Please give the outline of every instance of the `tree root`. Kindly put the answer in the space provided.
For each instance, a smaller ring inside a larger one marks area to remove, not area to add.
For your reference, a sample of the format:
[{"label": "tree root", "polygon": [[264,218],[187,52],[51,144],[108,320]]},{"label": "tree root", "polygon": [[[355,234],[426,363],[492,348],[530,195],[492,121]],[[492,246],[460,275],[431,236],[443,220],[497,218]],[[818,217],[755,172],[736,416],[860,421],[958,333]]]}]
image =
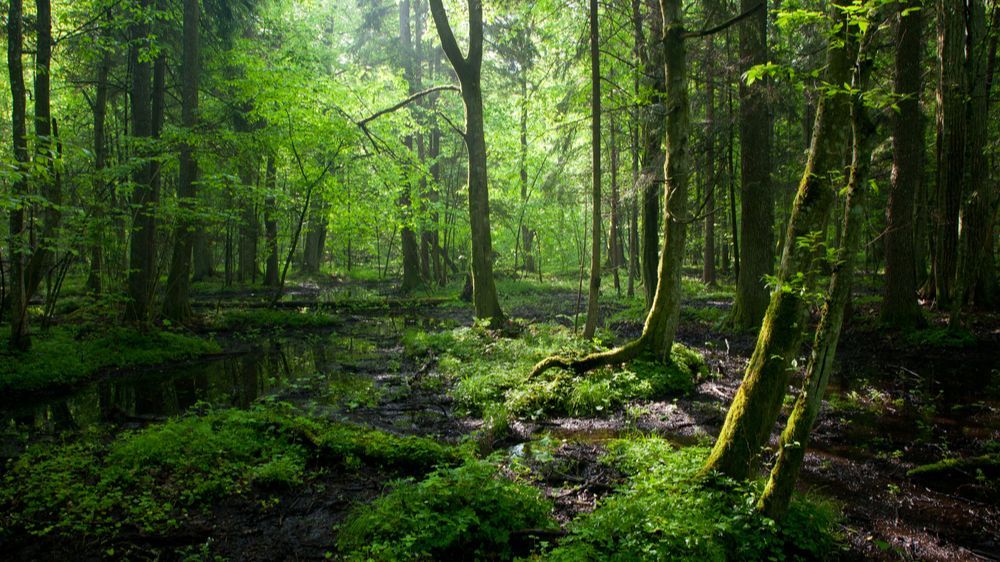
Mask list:
[{"label": "tree root", "polygon": [[529,375],[529,379],[536,378],[552,368],[560,368],[571,371],[578,375],[591,371],[604,366],[626,363],[638,357],[646,348],[646,338],[645,334],[637,339],[631,341],[622,346],[606,351],[590,354],[575,360],[559,356],[551,356],[544,359],[535,365]]}]

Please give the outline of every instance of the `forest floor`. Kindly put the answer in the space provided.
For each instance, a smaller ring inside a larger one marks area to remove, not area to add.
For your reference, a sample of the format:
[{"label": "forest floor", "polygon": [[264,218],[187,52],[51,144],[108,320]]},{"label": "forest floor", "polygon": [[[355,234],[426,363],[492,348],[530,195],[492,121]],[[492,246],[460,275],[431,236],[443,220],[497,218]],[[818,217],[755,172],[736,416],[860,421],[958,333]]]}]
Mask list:
[{"label": "forest floor", "polygon": [[[626,477],[601,459],[611,439],[658,435],[679,446],[710,443],[719,430],[755,342],[755,334],[736,334],[719,327],[731,300],[723,291],[688,290],[678,340],[704,355],[709,371],[688,395],[663,400],[629,400],[584,416],[519,415],[507,432],[483,443],[483,420],[455,400],[452,379],[442,374],[436,353],[413,353],[408,341],[414,333],[434,334],[473,324],[469,307],[443,293],[419,293],[405,300],[384,282],[329,279],[292,286],[277,312],[263,311],[259,291],[210,289],[197,293],[196,308],[204,320],[190,329],[200,337],[214,339],[225,352],[173,364],[125,371],[111,370],[55,393],[21,393],[0,402],[0,459],[17,459],[32,443],[58,443],[95,430],[107,437],[156,425],[193,408],[218,407],[250,408],[257,402],[288,402],[312,418],[362,425],[397,435],[423,436],[450,443],[467,442],[473,435],[481,447],[503,452],[507,469],[542,490],[554,503],[556,519],[565,525],[615,491]],[[834,499],[842,509],[843,560],[1000,560],[1000,476],[994,463],[981,467],[949,466],[908,476],[908,471],[946,459],[995,458],[1000,451],[1000,316],[971,316],[968,333],[957,335],[938,327],[908,334],[884,332],[875,326],[873,299],[858,298],[837,355],[837,368],[807,454],[800,491]],[[224,498],[170,530],[126,527],[111,538],[79,534],[0,532],[0,549],[14,559],[97,559],[122,556],[138,559],[211,559],[215,557],[250,560],[321,559],[335,555],[335,530],[353,506],[380,496],[392,480],[420,473],[378,466],[369,470],[319,470],[295,486],[257,487]],[[522,282],[514,295],[504,295],[506,310],[523,325],[541,322],[583,326],[574,283],[546,285]],[[641,328],[641,305],[610,295],[603,306],[606,344],[636,336]]]}]

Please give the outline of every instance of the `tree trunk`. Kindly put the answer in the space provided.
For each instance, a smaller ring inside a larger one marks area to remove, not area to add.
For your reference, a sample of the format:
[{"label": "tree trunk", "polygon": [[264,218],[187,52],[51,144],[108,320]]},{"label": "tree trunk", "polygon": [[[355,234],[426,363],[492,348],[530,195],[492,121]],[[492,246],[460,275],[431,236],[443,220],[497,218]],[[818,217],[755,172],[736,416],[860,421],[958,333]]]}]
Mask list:
[{"label": "tree trunk", "polygon": [[[145,149],[136,148],[132,154],[144,161],[133,172],[134,188],[132,202],[134,217],[130,240],[128,276],[128,298],[125,314],[128,321],[138,324],[144,324],[149,320],[151,292],[154,277],[155,237],[155,214],[156,196],[153,190],[153,166]],[[153,136],[153,123],[151,104],[151,63],[142,55],[139,43],[148,41],[149,27],[145,22],[136,22],[131,25],[130,34],[134,43],[129,50],[132,68],[131,103],[132,136],[141,144]],[[152,0],[141,0],[142,9],[149,9]]]},{"label": "tree trunk", "polygon": [[[265,200],[264,218],[265,224],[265,244],[266,255],[264,281],[264,285],[270,287],[277,287],[279,280],[278,246],[277,241],[278,236],[277,223],[276,193],[277,185],[275,155],[271,154],[267,158],[265,183],[267,192]],[[348,269],[350,269],[350,255],[348,255]]]},{"label": "tree trunk", "polygon": [[[951,305],[950,325],[959,325],[961,308],[972,300],[983,263],[994,258],[991,254],[986,254],[984,250],[990,246],[988,240],[992,237],[996,216],[997,190],[991,183],[988,171],[989,163],[986,154],[989,138],[989,116],[991,76],[990,60],[995,60],[995,54],[989,51],[996,48],[996,41],[987,41],[985,9],[982,0],[969,0],[966,4],[967,41],[966,45],[969,88],[967,111],[967,137],[965,181],[965,197],[961,208],[958,256],[954,295]],[[994,16],[994,22],[1000,21],[1000,17]],[[994,8],[996,15],[1000,10]]]},{"label": "tree trunk", "polygon": [[952,0],[938,0],[937,9],[938,51],[939,61],[938,74],[937,151],[938,171],[936,189],[936,203],[934,211],[935,235],[932,260],[936,306],[946,310],[950,307],[957,267],[958,239],[958,223],[966,161],[966,97],[967,91],[965,64],[965,27],[963,3]]},{"label": "tree trunk", "polygon": [[97,69],[95,98],[93,108],[94,152],[94,200],[91,232],[89,269],[86,285],[88,292],[99,296],[103,288],[104,216],[104,206],[110,198],[106,192],[107,186],[104,176],[107,157],[106,140],[106,121],[109,92],[109,75],[112,62],[110,53],[104,53]]},{"label": "tree trunk", "polygon": [[[741,176],[740,271],[737,279],[736,296],[732,314],[732,325],[738,329],[748,329],[759,326],[768,306],[768,292],[764,276],[771,275],[774,258],[774,197],[771,182],[771,152],[772,124],[768,98],[769,80],[764,78],[749,86],[743,79],[739,86],[740,108],[740,160]],[[758,10],[739,27],[740,75],[756,65],[768,63],[767,30],[767,10]],[[740,0],[741,10],[745,12],[758,4],[759,0]]]},{"label": "tree trunk", "polygon": [[[811,148],[788,226],[778,278],[779,287],[773,291],[754,352],[746,369],[743,381],[730,407],[723,427],[704,468],[705,472],[714,470],[737,480],[744,480],[754,471],[761,448],[767,443],[781,407],[790,375],[790,365],[798,353],[808,312],[804,292],[811,290],[816,272],[821,266],[823,242],[832,205],[843,175],[844,153],[848,146],[850,99],[842,92],[820,97]],[[852,59],[847,42],[830,42],[827,53],[826,83],[833,84],[847,83]],[[843,14],[839,7],[849,0],[838,0],[832,4],[832,15],[838,23],[838,34],[845,32]]]},{"label": "tree trunk", "polygon": [[23,73],[23,7],[22,0],[9,0],[7,27],[7,56],[9,79],[12,96],[12,149],[18,169],[21,173],[12,183],[11,193],[16,197],[25,198],[15,202],[11,209],[9,222],[11,275],[10,292],[11,327],[10,336],[10,348],[14,350],[24,350],[30,347],[30,336],[27,310],[26,267],[30,249],[25,228],[25,210],[28,187],[26,178],[30,162],[27,144],[26,113],[26,90]]},{"label": "tree trunk", "polygon": [[591,124],[592,160],[592,237],[590,273],[587,314],[583,338],[590,339],[594,337],[599,317],[599,299],[601,276],[601,234],[603,229],[601,225],[601,123],[599,31],[597,0],[590,0],[589,8],[590,24],[591,86],[591,109],[592,115]]},{"label": "tree trunk", "polygon": [[705,168],[704,241],[702,280],[706,285],[714,285],[716,281],[715,262],[715,202],[714,195],[716,188],[715,121],[715,91],[714,87],[715,73],[713,62],[715,54],[714,49],[714,41],[709,36],[706,47],[707,51],[706,68],[707,81],[706,88],[706,146],[705,155],[706,159]]},{"label": "tree trunk", "polygon": [[901,98],[897,104],[899,109],[893,116],[893,163],[886,215],[885,254],[886,261],[883,300],[880,316],[881,321],[887,325],[904,329],[922,324],[924,320],[917,299],[914,222],[915,216],[914,201],[922,180],[924,151],[923,118],[919,107],[921,84],[922,9],[911,9],[921,5],[912,1],[898,4],[899,18],[896,31],[895,76],[894,93]]},{"label": "tree trunk", "polygon": [[[525,72],[521,77],[521,85],[520,145],[519,168],[520,192],[523,218],[528,202],[528,182],[527,159],[528,150],[527,133],[528,111],[527,84],[527,76]],[[523,249],[523,267],[525,272],[535,272],[535,267],[532,246],[534,234],[528,225],[521,223],[521,238]]]},{"label": "tree trunk", "polygon": [[688,143],[690,123],[686,58],[681,0],[661,0],[663,32],[659,47],[664,53],[666,107],[664,214],[665,227],[658,267],[659,282],[640,337],[618,348],[586,356],[578,360],[570,360],[557,356],[547,357],[534,366],[530,377],[536,377],[550,368],[562,368],[581,373],[603,366],[627,362],[643,354],[651,355],[661,362],[668,361],[679,319],[683,252],[686,234],[688,187]]},{"label": "tree trunk", "polygon": [[[781,437],[777,458],[757,508],[766,516],[776,520],[782,518],[787,511],[803,461],[811,430],[822,405],[822,401],[833,367],[834,359],[845,315],[850,299],[855,257],[858,251],[865,219],[862,204],[874,135],[874,126],[866,118],[860,96],[855,96],[852,111],[853,152],[845,208],[842,224],[843,236],[829,284],[828,292],[814,340],[802,387]],[[866,86],[867,69],[855,74],[854,86],[863,90]]]},{"label": "tree trunk", "polygon": [[[410,170],[406,170],[398,201],[402,222],[401,234],[403,275],[401,287],[401,291],[408,292],[419,286],[421,282],[420,267],[420,250],[414,227],[413,209],[411,200],[412,194],[411,175]],[[419,91],[419,86],[414,69],[413,53],[410,20],[410,0],[401,0],[399,7],[399,29],[400,55],[405,78],[411,95]],[[409,152],[413,150],[413,136],[407,136],[403,141]]]},{"label": "tree trunk", "polygon": [[[663,141],[666,116],[664,93],[666,87],[664,73],[664,53],[658,41],[663,37],[663,18],[658,0],[650,0],[650,35],[641,61],[644,68],[648,69],[646,76],[647,86],[652,92],[648,113],[643,119],[644,127],[642,133],[642,173],[641,188],[642,194],[641,269],[647,308],[651,307],[655,296],[658,282],[657,265],[660,259],[659,252],[661,245],[659,220],[661,215],[659,201],[663,182],[664,158]],[[634,24],[641,34],[642,21],[636,20]]]},{"label": "tree trunk", "polygon": [[505,320],[498,301],[493,271],[493,255],[490,225],[486,151],[481,83],[481,71],[483,44],[482,0],[469,0],[469,41],[468,56],[463,56],[454,36],[441,0],[430,0],[431,11],[445,52],[455,70],[461,84],[466,123],[465,140],[469,156],[468,172],[470,225],[472,242],[472,266],[473,298],[476,318],[489,320],[491,324],[499,327]]},{"label": "tree trunk", "polygon": [[[192,216],[197,195],[198,164],[193,152],[193,148],[188,142],[180,146],[178,196],[181,213],[175,237],[164,303],[164,315],[168,318],[182,322],[188,319],[191,313],[189,298],[191,264],[194,233],[197,225]],[[182,110],[181,123],[190,135],[197,124],[199,66],[199,0],[183,0],[183,36],[181,80]]]}]

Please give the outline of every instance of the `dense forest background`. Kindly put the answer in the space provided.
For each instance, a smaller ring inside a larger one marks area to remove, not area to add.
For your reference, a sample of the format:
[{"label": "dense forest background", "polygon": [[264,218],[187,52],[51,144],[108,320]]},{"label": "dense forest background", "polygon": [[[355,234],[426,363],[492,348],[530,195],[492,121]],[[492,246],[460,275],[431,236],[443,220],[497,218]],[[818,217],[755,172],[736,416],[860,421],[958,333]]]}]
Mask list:
[{"label": "dense forest background", "polygon": [[[236,554],[244,542],[213,550],[213,534],[187,513],[207,506],[231,528],[267,526],[222,499],[237,491],[286,506],[330,488],[365,504],[392,478],[423,477],[353,513],[342,504],[309,524],[339,530],[313,554],[377,559],[528,556],[572,560],[734,556],[746,547],[759,558],[835,556],[948,559],[997,555],[1000,369],[997,362],[1000,121],[994,88],[1000,7],[994,0],[589,0],[0,0],[7,63],[0,72],[0,209],[7,227],[0,241],[0,390],[5,391],[0,540],[25,558],[86,547],[113,558],[115,545],[141,557]],[[849,507],[845,524],[825,502],[794,492],[822,487],[818,473],[840,471],[834,497],[888,494],[891,508]],[[927,484],[935,491],[931,518],[949,522],[936,546],[923,518],[898,513]],[[329,459],[356,477],[377,466],[367,484],[330,480]],[[430,532],[435,516],[459,529],[450,540]],[[145,404],[152,366],[170,370]],[[249,558],[283,557],[255,543]],[[805,452],[811,437],[832,459]],[[463,522],[454,501],[483,519]],[[649,521],[643,513],[665,511],[674,519]]]}]

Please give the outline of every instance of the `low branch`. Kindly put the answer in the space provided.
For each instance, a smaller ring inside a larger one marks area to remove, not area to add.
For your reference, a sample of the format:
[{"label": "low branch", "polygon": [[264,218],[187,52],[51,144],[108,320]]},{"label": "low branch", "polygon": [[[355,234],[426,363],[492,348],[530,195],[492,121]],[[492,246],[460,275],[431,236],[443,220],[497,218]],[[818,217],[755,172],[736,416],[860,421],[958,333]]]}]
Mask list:
[{"label": "low branch", "polygon": [[419,99],[434,92],[443,91],[447,90],[461,92],[460,87],[453,85],[442,85],[429,88],[425,90],[415,93],[398,103],[388,108],[379,111],[368,117],[357,122],[357,125],[364,128],[366,124],[386,114],[394,112]]},{"label": "low branch", "polygon": [[692,38],[703,37],[720,32],[751,16],[757,11],[765,8],[765,3],[763,1],[742,13],[716,26],[710,28],[706,28],[696,32],[685,32],[683,35],[684,38]]}]

